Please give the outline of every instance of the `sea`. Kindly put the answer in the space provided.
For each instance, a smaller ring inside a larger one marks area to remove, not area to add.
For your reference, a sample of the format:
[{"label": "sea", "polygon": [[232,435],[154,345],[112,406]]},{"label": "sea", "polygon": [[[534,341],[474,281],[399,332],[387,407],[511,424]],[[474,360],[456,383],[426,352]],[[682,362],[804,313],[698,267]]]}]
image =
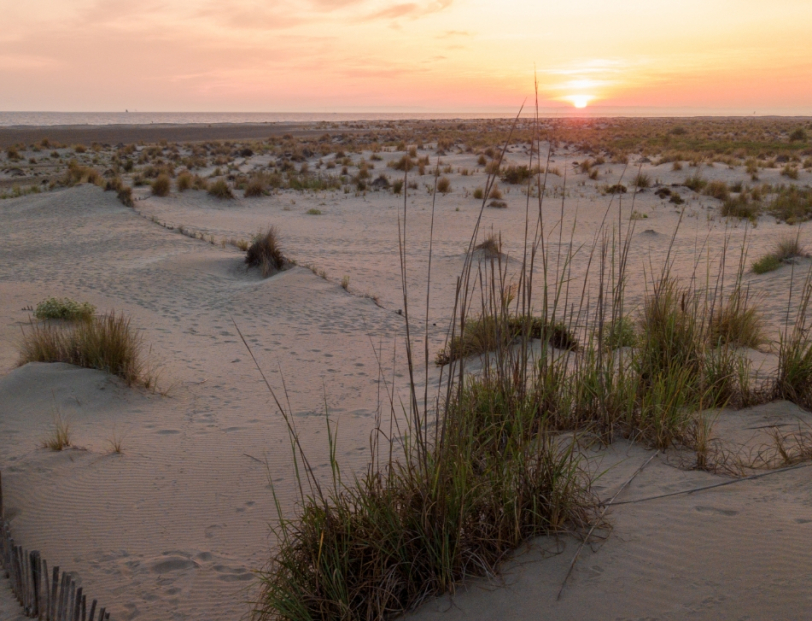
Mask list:
[{"label": "sea", "polygon": [[[357,121],[486,119],[491,118],[514,118],[517,110],[498,112],[311,112],[307,113],[279,112],[144,112],[137,111],[101,112],[7,111],[0,111],[0,127],[51,126],[94,126],[117,125],[182,124],[231,124],[349,122]],[[797,117],[812,116],[812,107],[792,109],[764,111],[737,109],[621,107],[592,106],[581,110],[567,107],[545,108],[540,110],[540,116],[547,118],[608,117],[667,117],[784,116]],[[527,109],[523,116],[532,117],[535,111]]]}]

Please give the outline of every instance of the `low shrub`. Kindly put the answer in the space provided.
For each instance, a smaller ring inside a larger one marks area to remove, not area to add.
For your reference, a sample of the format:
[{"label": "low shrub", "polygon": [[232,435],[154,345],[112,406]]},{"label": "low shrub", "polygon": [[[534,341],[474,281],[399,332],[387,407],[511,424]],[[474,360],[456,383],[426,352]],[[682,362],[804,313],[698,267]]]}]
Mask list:
[{"label": "low shrub", "polygon": [[152,195],[160,197],[164,197],[169,195],[171,183],[169,176],[165,174],[160,174],[153,182],[151,187]]},{"label": "low shrub", "polygon": [[190,172],[183,172],[177,177],[176,182],[178,192],[183,192],[192,188],[193,183],[194,179]]},{"label": "low shrub", "polygon": [[757,202],[749,200],[745,194],[741,194],[733,198],[727,198],[724,202],[721,208],[721,215],[724,217],[730,217],[754,220],[757,218],[761,210],[761,205]]},{"label": "low shrub", "polygon": [[231,189],[225,180],[220,179],[209,185],[208,190],[208,194],[216,198],[223,200],[234,199],[234,196]]},{"label": "low shrub", "polygon": [[34,316],[38,319],[42,320],[49,319],[56,319],[72,321],[91,319],[96,309],[93,305],[87,302],[81,303],[69,298],[55,298],[51,297],[41,302],[35,307]]},{"label": "low shrub", "polygon": [[446,177],[442,177],[437,180],[437,191],[443,194],[448,194],[451,190],[451,185],[449,179]]}]

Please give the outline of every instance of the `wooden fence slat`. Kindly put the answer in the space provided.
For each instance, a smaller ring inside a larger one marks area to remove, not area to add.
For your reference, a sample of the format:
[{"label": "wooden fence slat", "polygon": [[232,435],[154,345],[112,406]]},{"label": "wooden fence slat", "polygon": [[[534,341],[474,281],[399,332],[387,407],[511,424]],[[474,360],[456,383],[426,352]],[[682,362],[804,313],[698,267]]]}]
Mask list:
[{"label": "wooden fence slat", "polygon": [[5,520],[2,484],[2,472],[0,474],[0,574],[9,580],[12,592],[22,607],[25,616],[43,621],[94,621],[106,621],[110,619],[110,613],[102,606],[97,617],[98,600],[92,600],[88,617],[87,596],[70,573],[60,571],[59,566],[54,566],[49,575],[49,565],[38,550],[29,551],[17,544],[12,536],[9,523]]}]

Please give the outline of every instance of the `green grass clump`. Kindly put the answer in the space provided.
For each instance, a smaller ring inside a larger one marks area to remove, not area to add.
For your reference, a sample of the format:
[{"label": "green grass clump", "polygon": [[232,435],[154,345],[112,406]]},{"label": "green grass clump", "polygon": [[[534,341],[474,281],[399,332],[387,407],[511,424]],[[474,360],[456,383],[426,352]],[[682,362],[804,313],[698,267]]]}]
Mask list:
[{"label": "green grass clump", "polygon": [[308,215],[322,215],[322,211],[320,209],[316,208],[311,208],[306,211],[307,216]]},{"label": "green grass clump", "polygon": [[729,197],[725,199],[721,209],[721,215],[724,217],[732,217],[751,220],[756,220],[761,210],[761,206],[759,202],[749,200],[745,194],[740,194],[734,198]]},{"label": "green grass clump", "polygon": [[698,174],[700,173],[696,173],[689,177],[684,181],[683,185],[695,192],[700,192],[707,185],[707,181]]},{"label": "green grass clump", "polygon": [[604,344],[611,350],[627,347],[632,347],[636,345],[638,341],[638,337],[634,322],[628,317],[625,316],[617,318],[615,321],[608,323],[605,327],[606,332]]},{"label": "green grass clump", "polygon": [[208,194],[214,197],[222,200],[233,199],[234,197],[231,189],[225,180],[220,179],[209,185],[208,190]]},{"label": "green grass clump", "polygon": [[714,310],[710,323],[710,340],[712,346],[729,345],[756,348],[766,342],[762,318],[756,309],[748,305],[747,296],[738,287],[719,308]]},{"label": "green grass clump", "polygon": [[775,198],[770,206],[770,212],[780,221],[784,221],[790,223],[795,223],[807,220],[812,216],[812,189],[801,189],[793,186],[781,190]]},{"label": "green grass clump", "polygon": [[782,264],[781,260],[771,253],[764,256],[755,261],[752,265],[752,271],[757,274],[764,274],[778,269]]},{"label": "green grass clump", "polygon": [[703,194],[724,201],[730,199],[730,189],[726,182],[722,181],[712,181],[707,184],[703,190]]},{"label": "green grass clump", "polygon": [[96,309],[92,304],[85,302],[81,303],[69,298],[55,298],[51,297],[41,302],[35,307],[34,316],[38,319],[42,320],[49,319],[57,319],[74,321],[91,319]]},{"label": "green grass clump", "polygon": [[757,274],[761,274],[776,270],[785,263],[796,257],[801,257],[806,256],[805,250],[800,242],[799,236],[792,236],[786,237],[778,241],[773,251],[763,256],[753,263],[752,268],[753,272]]},{"label": "green grass clump", "polygon": [[577,350],[579,346],[578,340],[573,333],[564,323],[544,321],[541,317],[523,316],[510,316],[502,318],[484,317],[468,321],[461,335],[454,336],[445,347],[435,357],[436,365],[446,365],[456,360],[495,351],[508,346],[523,334],[530,339],[539,339],[547,342],[554,348],[566,350]]},{"label": "green grass clump", "polygon": [[142,339],[131,325],[127,317],[112,312],[89,320],[62,325],[41,324],[32,322],[28,330],[24,330],[20,348],[19,366],[31,362],[62,362],[82,367],[97,369],[119,376],[129,385],[137,384],[149,387],[153,379],[145,373],[142,358]]},{"label": "green grass clump", "polygon": [[526,166],[519,166],[509,165],[501,171],[501,178],[503,182],[510,184],[519,184],[523,183],[528,179],[533,176],[533,172]]},{"label": "green grass clump", "polygon": [[287,262],[282,252],[278,231],[275,226],[270,226],[267,230],[255,236],[251,244],[247,249],[246,253],[245,262],[249,267],[259,267],[263,277],[267,277],[283,269]]}]

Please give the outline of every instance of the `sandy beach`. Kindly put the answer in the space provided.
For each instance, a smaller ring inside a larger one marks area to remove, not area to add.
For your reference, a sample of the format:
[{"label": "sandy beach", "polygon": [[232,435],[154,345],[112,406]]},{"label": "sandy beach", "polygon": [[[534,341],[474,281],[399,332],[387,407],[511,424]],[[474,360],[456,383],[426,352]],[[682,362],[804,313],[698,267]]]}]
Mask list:
[{"label": "sandy beach", "polygon": [[[527,223],[540,209],[520,185],[500,181],[502,207],[489,208],[473,196],[487,178],[479,150],[427,141],[413,152],[440,164],[451,191],[433,196],[433,175],[409,171],[407,203],[388,186],[405,175],[390,166],[409,154],[385,135],[396,129],[263,126],[0,129],[0,147],[23,142],[18,161],[0,161],[2,188],[41,186],[42,190],[0,200],[0,464],[6,517],[18,542],[78,574],[85,589],[107,605],[114,619],[231,620],[249,616],[259,589],[256,571],[266,568],[277,543],[271,529],[277,522],[272,486],[286,515],[295,515],[298,493],[288,432],[238,329],[274,389],[285,396],[317,476],[330,479],[325,411],[338,426],[337,457],[346,476],[365,471],[377,413],[387,409],[383,377],[408,401],[399,226],[407,238],[405,282],[421,355],[415,388],[434,394],[441,374],[432,354],[442,349],[454,310],[456,285],[475,224],[500,236],[507,274],[519,271]],[[408,617],[415,620],[510,619],[805,619],[812,608],[812,553],[804,543],[812,536],[812,471],[805,466],[734,484],[642,502],[621,503],[736,480],[730,473],[695,470],[684,447],[655,451],[643,443],[622,439],[587,450],[596,495],[606,501],[647,459],[654,458],[619,496],[598,539],[585,547],[561,595],[557,597],[580,540],[568,534],[535,539],[509,558],[500,577],[467,581],[454,596],[432,599]],[[721,216],[723,200],[684,186],[690,175],[740,189],[758,184],[810,186],[812,173],[799,154],[794,180],[781,172],[793,162],[761,162],[756,183],[743,160],[683,162],[680,168],[636,149],[614,162],[574,142],[540,143],[549,175],[542,209],[550,252],[577,249],[569,267],[575,288],[591,268],[589,250],[605,230],[631,236],[625,306],[633,316],[642,309],[651,275],[671,259],[673,273],[689,282],[725,266],[733,274],[745,246],[748,266],[790,234],[812,248],[806,224],[782,222],[766,211],[751,220]],[[47,297],[68,297],[127,314],[147,345],[150,367],[158,376],[158,391],[130,387],[105,372],[59,363],[18,364],[18,344],[37,304]],[[772,433],[812,426],[812,414],[785,400],[747,408],[721,410],[712,434],[723,446],[752,454],[772,444]],[[800,291],[812,261],[802,255],[763,275],[745,269],[743,280],[772,342],[787,325],[790,291]],[[239,181],[292,162],[316,175],[338,175],[344,166],[349,180],[371,163],[364,187],[347,181],[326,189],[272,188],[263,196],[246,198]],[[264,280],[234,242],[251,238],[271,224],[278,228],[284,252],[296,265]],[[223,179],[233,190],[234,200],[221,200],[202,190],[177,191],[177,177],[198,142],[231,141],[217,164],[214,149],[192,173],[208,180]],[[316,140],[327,131],[326,150],[292,158],[284,146],[256,147],[268,137]],[[69,421],[73,447],[57,452],[40,447],[58,413]],[[775,373],[777,352],[767,344],[747,351],[756,380]],[[47,184],[64,175],[70,158],[99,171],[101,183]],[[175,168],[169,196],[154,196],[144,170],[169,163]],[[102,187],[112,169],[132,188],[132,208]],[[501,166],[527,166],[531,153],[526,141],[510,143]],[[373,132],[380,145],[356,144],[354,152],[328,132],[350,140]],[[92,142],[129,145],[134,168],[124,173],[122,147],[89,148]],[[19,619],[6,591],[0,591],[0,620]],[[137,160],[159,139],[158,162]],[[636,194],[631,179],[643,173],[651,183]],[[430,303],[424,317],[432,224]],[[424,323],[431,361],[422,362]],[[29,148],[47,136],[56,146]],[[628,192],[613,194],[606,188],[623,183]],[[380,190],[372,181],[386,175]]]}]

